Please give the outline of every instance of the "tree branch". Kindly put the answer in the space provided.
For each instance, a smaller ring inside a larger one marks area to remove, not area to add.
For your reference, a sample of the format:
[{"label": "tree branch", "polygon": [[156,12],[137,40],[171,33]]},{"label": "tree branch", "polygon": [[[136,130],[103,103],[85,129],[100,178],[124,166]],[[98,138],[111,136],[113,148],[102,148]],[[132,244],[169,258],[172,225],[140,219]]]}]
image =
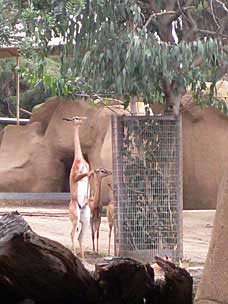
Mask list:
[{"label": "tree branch", "polygon": [[173,10],[167,11],[166,10],[161,12],[152,12],[152,13],[146,22],[144,26],[144,28],[146,28],[155,16],[156,17],[167,15],[173,15],[173,17],[169,19],[170,20],[166,23],[170,23],[180,16],[181,13],[185,13],[183,12],[186,11],[190,9],[195,8],[195,6],[187,6],[182,8],[180,7],[177,11]]},{"label": "tree branch", "polygon": [[[220,25],[219,34],[223,36],[223,32],[225,31],[226,27],[228,24],[228,14],[226,14],[225,17],[223,17],[220,21],[221,27]],[[224,37],[226,37],[225,34]]]},{"label": "tree branch", "polygon": [[187,16],[187,20],[189,27],[190,25],[190,29],[187,33],[185,37],[185,40],[188,41],[194,39],[195,34],[197,31],[197,24],[195,20],[193,18],[190,11],[188,9],[186,16]]},{"label": "tree branch", "polygon": [[221,5],[226,12],[228,12],[228,8],[226,6],[224,2],[223,4],[223,2],[219,0],[214,0]]},{"label": "tree branch", "polygon": [[165,12],[153,13],[152,13],[146,22],[144,26],[144,29],[147,28],[147,27],[150,23],[154,17],[165,15],[172,14],[176,14],[176,11],[163,11]]},{"label": "tree branch", "polygon": [[220,28],[220,24],[218,22],[216,17],[214,13],[213,0],[210,0],[210,6],[212,14],[214,21],[218,28]]},{"label": "tree branch", "polygon": [[197,29],[198,32],[200,33],[207,34],[212,36],[219,37],[217,36],[228,38],[228,35],[226,35],[222,33],[219,32],[221,31],[216,32],[218,31],[213,31],[201,29]]}]

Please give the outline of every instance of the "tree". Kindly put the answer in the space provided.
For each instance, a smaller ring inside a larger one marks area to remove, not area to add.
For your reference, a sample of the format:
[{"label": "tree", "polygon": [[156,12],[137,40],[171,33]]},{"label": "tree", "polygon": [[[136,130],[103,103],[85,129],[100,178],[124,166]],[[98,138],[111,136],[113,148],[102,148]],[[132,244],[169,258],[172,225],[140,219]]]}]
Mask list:
[{"label": "tree", "polygon": [[19,1],[7,0],[8,1],[0,0],[0,46],[7,46],[13,44],[17,44],[21,41],[22,35],[22,26],[18,26],[20,25],[20,14],[22,12],[18,8]]},{"label": "tree", "polygon": [[[142,1],[132,0],[99,0],[87,1],[83,0],[41,1],[14,1],[15,6],[21,13],[20,20],[23,24],[26,35],[24,45],[34,43],[40,48],[38,70],[35,76],[34,83],[39,79],[47,86],[52,88],[52,93],[65,96],[80,93],[100,94],[124,97],[127,106],[131,97],[136,96],[143,99],[145,103],[151,103],[158,102],[166,104],[166,109],[178,114],[181,99],[187,89],[191,89],[195,103],[200,103],[208,80],[212,82],[207,98],[202,100],[204,104],[218,106],[215,98],[215,82],[225,73],[227,66],[227,53],[228,7],[224,1],[218,0],[213,1],[179,0],[146,0]],[[44,72],[45,58],[50,50],[49,42],[54,36],[62,40],[60,76],[54,78]],[[227,108],[224,102],[222,110],[227,112]]]},{"label": "tree", "polygon": [[[24,36],[23,26],[21,22],[21,11],[18,6],[19,1],[6,1],[0,0],[0,47],[22,47],[22,39]],[[0,114],[15,117],[16,107],[16,59],[12,57],[10,58],[3,58],[0,62]],[[20,103],[21,107],[31,111],[33,106],[38,103],[47,96],[41,86],[37,86],[34,88],[22,77],[20,77]],[[22,70],[32,71],[34,66],[33,62],[27,59],[21,58],[20,65]],[[28,114],[22,112],[20,117],[27,117]]]},{"label": "tree", "polygon": [[[5,58],[0,61],[0,115],[11,117],[15,117],[16,109],[16,75],[15,71],[16,67],[16,62],[15,58]],[[32,111],[33,106],[40,103],[48,97],[48,92],[44,92],[44,89],[40,86],[33,87],[22,77],[20,77],[20,102],[21,112],[20,117],[28,118],[28,113],[23,110]],[[33,71],[34,64],[29,60],[21,58],[20,63],[21,69],[26,69],[29,71]],[[48,58],[48,62],[51,66],[49,70],[52,75],[56,74],[55,73],[54,65],[53,61]]]}]

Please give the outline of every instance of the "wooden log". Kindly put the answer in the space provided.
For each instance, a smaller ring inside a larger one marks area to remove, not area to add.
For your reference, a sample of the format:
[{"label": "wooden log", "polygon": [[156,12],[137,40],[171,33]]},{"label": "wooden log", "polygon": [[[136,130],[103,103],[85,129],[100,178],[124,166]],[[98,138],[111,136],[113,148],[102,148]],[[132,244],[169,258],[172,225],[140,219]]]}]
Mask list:
[{"label": "wooden log", "polygon": [[17,303],[26,299],[31,301],[31,303],[56,303],[98,303],[100,298],[100,290],[96,281],[85,268],[79,259],[72,254],[70,250],[58,243],[36,234],[18,212],[14,212],[3,215],[0,219],[0,294],[2,303]]},{"label": "wooden log", "polygon": [[165,280],[161,281],[154,281],[154,272],[152,267],[128,258],[106,258],[98,260],[95,266],[95,272],[93,276],[87,271],[79,259],[72,254],[71,251],[60,244],[44,237],[37,235],[19,213],[15,212],[3,215],[0,219],[0,291],[1,303],[14,304],[47,304],[51,303],[60,304],[93,303],[100,304],[140,304],[144,303],[153,304],[192,304],[192,279],[187,271],[178,267],[172,262],[157,257],[155,260],[165,273]]},{"label": "wooden log", "polygon": [[144,265],[132,259],[126,258],[106,258],[99,260],[95,266],[95,276],[101,287],[103,294],[103,303],[114,304],[122,304],[129,303],[134,304],[138,303],[159,304],[192,304],[192,286],[193,282],[191,276],[186,270],[176,266],[175,264],[165,259],[159,257],[155,257],[155,260],[158,266],[164,271],[165,279],[154,281],[154,269],[149,265]]},{"label": "wooden log", "polygon": [[188,271],[175,265],[174,263],[166,259],[163,259],[159,257],[155,257],[155,260],[158,266],[163,270],[164,274],[164,280],[157,280],[154,285],[154,288],[149,291],[146,297],[147,303],[158,304],[192,304],[193,300],[192,294],[193,280],[191,276]]},{"label": "wooden log", "polygon": [[102,288],[104,297],[104,303],[114,304],[123,303],[143,303],[142,300],[143,298],[153,286],[154,282],[154,272],[150,265],[144,265],[141,263],[129,258],[119,258],[116,257],[112,258],[106,258],[98,260],[95,266],[95,277],[99,283]]}]

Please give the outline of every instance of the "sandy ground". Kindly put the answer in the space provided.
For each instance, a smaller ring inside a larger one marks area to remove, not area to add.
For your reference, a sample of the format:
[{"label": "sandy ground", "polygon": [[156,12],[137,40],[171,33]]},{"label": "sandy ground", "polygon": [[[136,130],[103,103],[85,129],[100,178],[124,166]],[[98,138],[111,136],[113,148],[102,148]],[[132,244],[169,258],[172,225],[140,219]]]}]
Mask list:
[{"label": "sandy ground", "polygon": [[215,210],[204,210],[200,211],[183,211],[183,242],[184,256],[191,259],[192,262],[197,263],[204,263],[207,255],[209,244],[212,232],[214,218],[215,216]]},{"label": "sandy ground", "polygon": [[[188,259],[190,258],[192,263],[197,264],[203,264],[205,260],[207,253],[212,230],[215,211],[213,210],[208,210],[204,211],[183,211],[183,244],[184,258]],[[0,213],[2,213],[17,210],[22,214],[31,226],[34,231],[39,234],[57,241],[70,248],[70,240],[69,233],[71,229],[71,225],[68,218],[68,214],[66,208],[52,208],[18,207],[0,207]],[[108,226],[106,217],[103,217],[101,227],[99,243],[100,249],[100,253],[103,255],[107,254],[108,246]],[[88,233],[88,237],[85,243],[85,251],[91,251],[92,247],[90,233]],[[112,237],[112,247],[110,248],[114,254],[113,236]]]},{"label": "sandy ground", "polygon": [[[190,267],[188,268],[194,279],[194,289],[195,291],[199,282],[208,250],[213,224],[215,214],[215,210],[197,211],[183,211],[183,253],[184,259],[190,259]],[[41,235],[57,241],[61,243],[66,247],[71,248],[70,236],[69,235],[71,229],[71,225],[68,218],[68,213],[66,208],[61,208],[17,207],[0,207],[0,214],[11,211],[19,211],[27,221],[35,232]],[[108,226],[106,217],[103,216],[101,226],[99,244],[100,248],[99,252],[101,257],[107,255],[108,249]],[[94,264],[97,257],[91,253],[92,250],[91,237],[89,232],[88,237],[85,243],[86,259],[85,265],[89,270],[93,270]],[[114,254],[113,234],[112,236],[111,254]]]}]

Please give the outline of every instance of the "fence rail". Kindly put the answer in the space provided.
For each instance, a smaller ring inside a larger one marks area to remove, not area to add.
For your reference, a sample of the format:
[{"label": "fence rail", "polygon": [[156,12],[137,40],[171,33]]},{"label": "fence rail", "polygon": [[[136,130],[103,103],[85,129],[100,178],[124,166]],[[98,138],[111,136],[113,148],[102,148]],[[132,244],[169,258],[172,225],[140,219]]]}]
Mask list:
[{"label": "fence rail", "polygon": [[53,206],[60,207],[64,207],[68,206],[70,198],[70,193],[60,193],[56,192],[50,193],[19,193],[11,192],[13,193],[5,192],[0,192],[0,203],[2,207],[8,207],[12,206],[16,207],[23,206],[32,207],[30,206],[39,207],[37,206],[44,207],[49,207],[47,206],[55,207]]},{"label": "fence rail", "polygon": [[70,193],[67,192],[63,193],[54,192],[52,193],[19,193],[11,192],[13,193],[5,192],[0,192],[0,200],[64,200],[62,201],[69,200],[70,198]]},{"label": "fence rail", "polygon": [[[16,125],[17,124],[17,120],[16,118],[0,117],[0,126],[1,124],[5,125],[12,124]],[[21,125],[25,125],[31,120],[27,119],[24,119],[23,118],[19,119],[20,126]]]}]

